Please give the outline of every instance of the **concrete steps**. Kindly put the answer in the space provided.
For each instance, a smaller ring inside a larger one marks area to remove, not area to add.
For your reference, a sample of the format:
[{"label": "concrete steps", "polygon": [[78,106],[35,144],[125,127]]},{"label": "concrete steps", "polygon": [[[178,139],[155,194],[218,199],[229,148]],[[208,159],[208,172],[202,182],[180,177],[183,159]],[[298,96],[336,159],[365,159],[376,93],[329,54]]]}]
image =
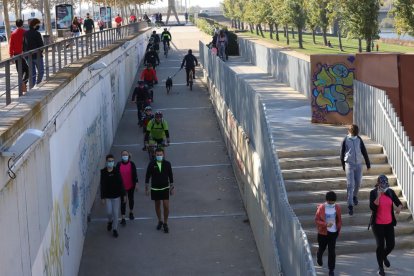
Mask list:
[{"label": "concrete steps", "polygon": [[[406,208],[406,201],[403,197],[401,189],[397,184],[397,178],[393,175],[391,167],[387,162],[387,157],[384,153],[381,145],[366,143],[367,150],[371,161],[371,169],[367,171],[365,165],[363,179],[358,197],[359,203],[354,209],[354,215],[349,217],[346,199],[346,180],[345,173],[342,168],[339,156],[339,145],[337,149],[289,151],[278,151],[279,162],[282,172],[290,204],[299,219],[311,245],[312,251],[316,254],[317,244],[317,231],[314,220],[317,206],[325,201],[326,192],[333,190],[337,195],[337,202],[342,208],[343,227],[337,242],[337,254],[346,254],[366,252],[375,252],[376,243],[372,231],[367,229],[371,214],[369,206],[369,193],[376,183],[378,175],[384,174],[388,176],[390,184]],[[396,216],[398,223],[396,229],[396,249],[414,248],[414,224],[412,215],[409,210],[404,209],[400,215]]]}]

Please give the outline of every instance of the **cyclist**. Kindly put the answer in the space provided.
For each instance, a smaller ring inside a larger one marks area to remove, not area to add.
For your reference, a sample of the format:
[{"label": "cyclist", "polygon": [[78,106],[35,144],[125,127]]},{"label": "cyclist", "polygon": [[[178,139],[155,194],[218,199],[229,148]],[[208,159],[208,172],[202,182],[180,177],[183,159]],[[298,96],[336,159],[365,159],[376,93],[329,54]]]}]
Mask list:
[{"label": "cyclist", "polygon": [[193,79],[195,79],[195,66],[199,65],[198,64],[198,62],[196,58],[192,53],[192,49],[188,50],[188,53],[184,58],[181,65],[181,70],[184,66],[185,63],[186,72],[186,76],[187,86],[189,86],[189,74],[191,70],[193,73]]},{"label": "cyclist", "polygon": [[144,113],[142,119],[142,124],[144,136],[144,146],[142,149],[142,150],[146,150],[145,141],[145,135],[147,128],[149,122],[153,119],[154,119],[154,115],[152,112],[152,107],[148,105],[144,109]]},{"label": "cyclist", "polygon": [[149,98],[150,100],[150,96],[149,94],[147,86],[146,88],[143,81],[138,81],[138,85],[134,90],[132,97],[132,102],[136,103],[137,107],[138,117],[138,124],[143,127],[142,115],[143,110],[144,112],[144,106],[145,108],[148,103]]},{"label": "cyclist", "polygon": [[153,47],[151,47],[147,52],[145,55],[144,60],[144,64],[146,65],[151,64],[155,71],[156,66],[160,64],[160,60],[158,55],[156,51],[155,51]]},{"label": "cyclist", "polygon": [[226,50],[228,42],[227,37],[224,32],[225,31],[221,30],[217,38],[216,45],[218,49],[219,57],[224,61],[226,58],[227,60],[226,51]]},{"label": "cyclist", "polygon": [[149,121],[147,125],[144,142],[147,147],[149,143],[149,140],[153,140],[158,144],[156,145],[161,145],[165,144],[165,146],[168,146],[170,142],[169,132],[168,128],[168,124],[167,121],[163,119],[163,115],[161,111],[157,111],[155,114],[154,118]]},{"label": "cyclist", "polygon": [[154,30],[150,38],[153,38],[154,40],[154,47],[157,52],[159,49],[160,37],[156,32],[155,30]]},{"label": "cyclist", "polygon": [[164,47],[165,50],[165,46],[166,42],[168,44],[168,48],[170,48],[170,42],[172,39],[171,33],[166,29],[168,28],[164,28],[164,30],[161,35],[161,39],[163,43]]},{"label": "cyclist", "polygon": [[152,89],[153,85],[158,83],[158,80],[156,75],[156,71],[152,68],[152,64],[148,62],[147,67],[147,68],[142,71],[141,76],[141,80],[144,81],[145,85],[148,87],[149,91],[149,96],[152,102],[153,102],[153,91]]}]

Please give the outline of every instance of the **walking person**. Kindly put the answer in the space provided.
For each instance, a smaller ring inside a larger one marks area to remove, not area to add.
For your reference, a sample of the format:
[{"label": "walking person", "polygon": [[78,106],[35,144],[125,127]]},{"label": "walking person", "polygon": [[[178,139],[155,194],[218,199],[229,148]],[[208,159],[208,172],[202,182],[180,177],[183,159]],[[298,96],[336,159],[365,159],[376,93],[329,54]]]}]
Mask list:
[{"label": "walking person", "polygon": [[121,16],[118,13],[114,20],[116,24],[116,29],[117,27],[116,31],[118,36],[120,37],[121,35],[121,29],[120,29],[122,25],[123,20]]},{"label": "walking person", "polygon": [[113,235],[116,239],[118,236],[118,228],[119,208],[121,201],[121,197],[125,203],[125,191],[122,183],[122,179],[119,171],[115,168],[114,157],[111,153],[106,156],[106,167],[101,170],[100,187],[101,197],[102,203],[106,204],[107,216],[108,216],[107,231],[113,231]]},{"label": "walking person", "polygon": [[[16,25],[17,29],[11,33],[9,44],[9,53],[10,57],[16,56],[22,54],[23,52],[23,43],[25,31],[23,27],[23,20],[19,19],[16,20]],[[19,67],[21,67],[22,87],[22,89],[21,89],[23,93],[27,92],[27,84],[29,77],[29,68],[24,58],[20,58],[15,61],[16,67],[17,72],[19,72]]]},{"label": "walking person", "polygon": [[[134,209],[134,192],[138,187],[138,182],[137,169],[135,163],[131,159],[131,154],[125,150],[121,152],[121,162],[117,162],[116,170],[120,173],[124,190],[127,195],[129,206],[129,219],[134,221],[133,207]],[[126,212],[126,201],[121,201],[121,225],[125,226],[126,224],[125,216]]]},{"label": "walking person", "polygon": [[85,34],[90,34],[95,31],[95,25],[93,19],[90,18],[90,14],[88,12],[86,15],[86,18],[83,23],[84,30]]},{"label": "walking person", "polygon": [[339,205],[335,203],[337,198],[335,192],[329,191],[326,195],[326,202],[318,206],[317,211],[315,217],[315,221],[318,231],[318,240],[317,263],[320,266],[324,265],[322,260],[323,254],[328,246],[328,260],[329,276],[333,276],[334,272],[336,259],[336,255],[335,251],[336,241],[342,226],[341,209]]},{"label": "walking person", "polygon": [[379,268],[378,270],[378,274],[384,276],[384,265],[389,268],[391,264],[388,259],[388,256],[392,251],[395,245],[395,237],[394,228],[397,223],[394,213],[393,203],[397,207],[395,211],[397,215],[401,212],[403,206],[397,195],[395,193],[389,186],[388,178],[384,175],[380,175],[377,180],[377,183],[374,189],[370,193],[370,208],[372,212],[370,223],[368,227],[372,226],[373,233],[375,237],[377,246],[376,251],[376,255]]},{"label": "walking person", "polygon": [[142,116],[143,117],[144,108],[149,104],[150,97],[148,89],[144,84],[144,81],[138,81],[138,86],[136,86],[132,95],[132,102],[136,103],[138,116],[138,124],[141,128],[143,124]]},{"label": "walking person", "polygon": [[[170,163],[164,159],[164,150],[161,148],[157,148],[155,153],[156,155],[156,159],[150,162],[147,168],[145,182],[145,191],[147,196],[151,193],[151,200],[153,200],[155,204],[155,209],[158,220],[158,223],[156,229],[159,230],[163,227],[164,233],[169,233],[168,221],[169,213],[169,196],[174,194],[173,177],[172,169]],[[161,214],[161,201],[163,206],[163,220]],[[151,178],[151,187],[149,191],[149,182]]]},{"label": "walking person", "polygon": [[[23,52],[27,52],[44,46],[44,41],[43,43],[42,37],[39,31],[41,23],[39,19],[35,18],[30,21],[29,30],[24,33],[23,48]],[[42,50],[32,54],[31,57],[32,60],[30,65],[28,62],[28,66],[31,66],[32,70],[32,79],[30,85],[30,89],[36,85],[40,84],[43,78],[44,74],[44,64]],[[37,71],[37,76],[36,74]]]},{"label": "walking person", "polygon": [[198,62],[195,56],[192,54],[192,50],[190,48],[188,51],[188,54],[184,57],[181,65],[181,69],[185,66],[186,72],[186,76],[187,86],[189,86],[189,76],[191,70],[193,73],[193,79],[195,79],[195,66],[199,65],[198,64]]},{"label": "walking person", "polygon": [[352,216],[354,212],[353,207],[358,205],[358,194],[360,186],[362,179],[362,159],[364,158],[368,171],[370,168],[370,162],[367,151],[364,144],[362,139],[359,135],[359,129],[357,125],[351,125],[348,129],[348,135],[344,139],[342,143],[340,157],[343,169],[346,173],[347,183],[347,195],[348,213]]},{"label": "walking person", "polygon": [[80,22],[79,22],[77,17],[75,16],[73,19],[72,23],[70,27],[70,31],[71,31],[73,37],[77,37],[81,35],[82,30]]}]

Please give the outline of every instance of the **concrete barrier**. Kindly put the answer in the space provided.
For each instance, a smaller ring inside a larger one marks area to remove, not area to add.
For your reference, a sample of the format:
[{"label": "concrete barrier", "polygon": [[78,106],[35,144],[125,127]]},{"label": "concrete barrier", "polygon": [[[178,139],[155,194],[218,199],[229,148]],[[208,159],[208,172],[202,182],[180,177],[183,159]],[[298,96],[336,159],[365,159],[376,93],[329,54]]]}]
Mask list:
[{"label": "concrete barrier", "polygon": [[303,94],[310,99],[311,93],[311,77],[310,57],[306,55],[278,47],[270,43],[238,34],[238,38],[240,53],[240,55],[247,58],[252,63],[273,76],[276,80],[278,82],[287,84],[294,89]]},{"label": "concrete barrier", "polygon": [[[11,145],[19,134],[29,127],[42,130],[46,133],[42,139],[30,147],[28,151],[18,160],[13,169],[16,175],[16,179],[10,179],[7,173],[7,159],[0,156],[0,275],[77,275],[87,228],[88,214],[93,203],[99,183],[100,169],[111,145],[131,89],[136,80],[136,73],[145,51],[147,34],[145,31],[95,53],[59,72],[38,91],[32,92],[20,99],[18,103],[9,105],[7,111],[1,109],[0,132],[0,149]],[[89,65],[97,62],[103,62],[108,66],[100,70],[89,70]]]}]

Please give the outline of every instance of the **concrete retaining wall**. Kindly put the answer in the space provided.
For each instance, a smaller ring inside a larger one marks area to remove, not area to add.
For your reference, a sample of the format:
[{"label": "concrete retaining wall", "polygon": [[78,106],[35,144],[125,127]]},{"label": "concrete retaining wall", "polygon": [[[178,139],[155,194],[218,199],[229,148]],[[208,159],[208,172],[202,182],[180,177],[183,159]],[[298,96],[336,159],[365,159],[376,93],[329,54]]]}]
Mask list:
[{"label": "concrete retaining wall", "polygon": [[281,48],[278,48],[270,43],[261,41],[250,37],[238,35],[238,39],[240,52],[240,55],[248,59],[252,63],[273,76],[278,82],[287,84],[294,89],[303,94],[310,99],[311,93],[311,75],[310,58],[308,56]]},{"label": "concrete retaining wall", "polygon": [[[124,45],[126,40],[93,54],[78,64],[73,64],[46,83],[42,90],[22,98],[22,102],[7,113],[11,116],[0,121],[0,148],[11,144],[19,134],[29,127],[45,131],[45,136],[35,144],[20,158],[15,167],[16,179],[12,180],[7,176],[6,158],[0,157],[0,275],[77,275],[87,228],[87,218],[99,185],[99,169],[103,166],[104,158],[110,148],[132,86],[136,80],[136,73],[145,51],[147,35],[144,31],[142,34],[129,37],[130,44]],[[104,62],[108,65],[105,69],[90,72],[87,66],[99,61]]]}]

